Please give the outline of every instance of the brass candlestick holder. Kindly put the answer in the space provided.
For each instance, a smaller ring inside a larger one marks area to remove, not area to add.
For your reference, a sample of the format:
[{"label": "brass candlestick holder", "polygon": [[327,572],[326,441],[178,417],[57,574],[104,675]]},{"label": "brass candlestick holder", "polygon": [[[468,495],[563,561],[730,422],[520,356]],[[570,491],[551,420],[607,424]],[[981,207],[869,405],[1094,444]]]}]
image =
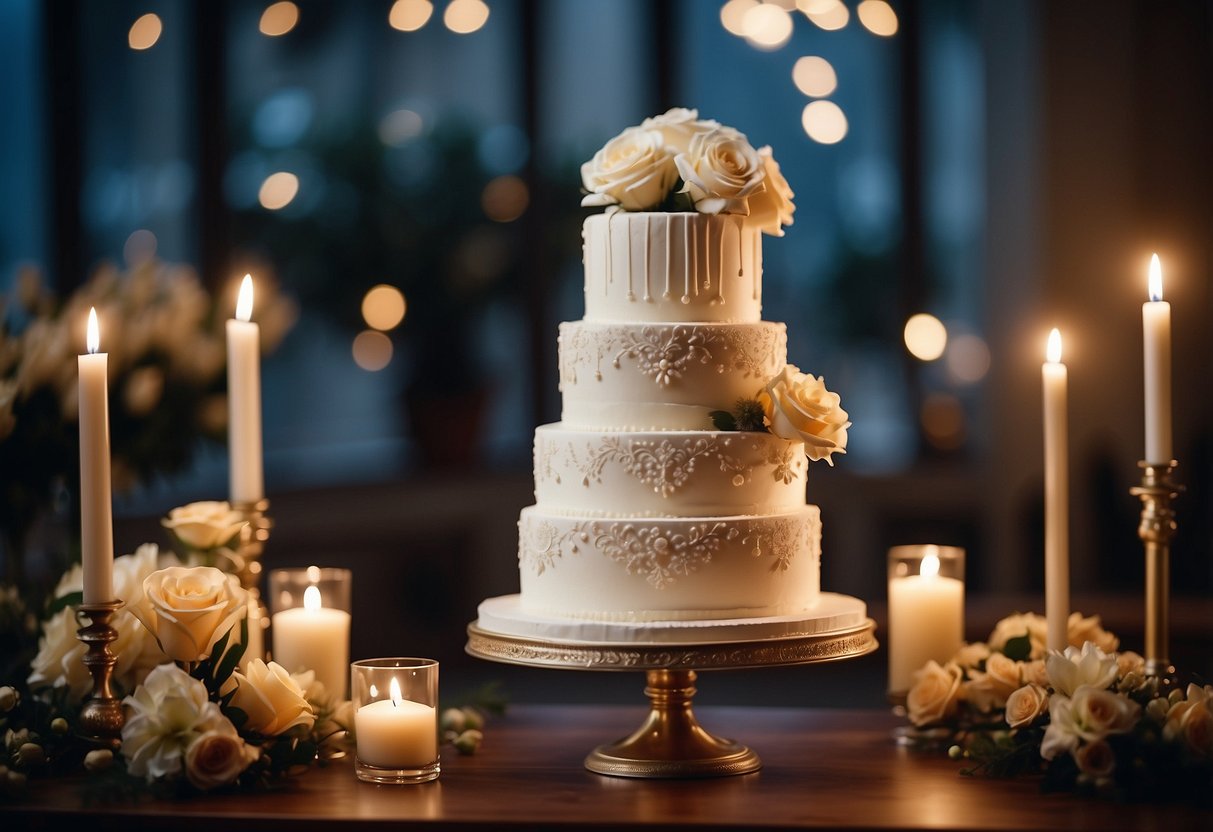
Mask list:
[{"label": "brass candlestick holder", "polygon": [[79,717],[80,734],[90,741],[102,746],[117,749],[121,743],[121,731],[125,720],[121,701],[114,696],[111,684],[117,657],[109,645],[119,637],[110,622],[112,617],[124,605],[120,599],[112,602],[99,604],[83,604],[76,608],[77,621],[81,623],[77,636],[88,648],[83,660],[93,678],[93,691],[83,705]]},{"label": "brass candlestick holder", "polygon": [[1172,482],[1171,475],[1178,463],[1173,460],[1164,464],[1156,464],[1142,461],[1138,463],[1143,472],[1141,485],[1130,488],[1130,493],[1142,500],[1142,509],[1138,532],[1145,549],[1145,670],[1148,675],[1167,680],[1174,678],[1175,670],[1169,659],[1169,627],[1170,541],[1177,528],[1174,512],[1170,504],[1183,488]]},{"label": "brass candlestick holder", "polygon": [[[260,593],[259,584],[263,567],[260,561],[274,523],[268,514],[269,500],[264,498],[255,502],[232,502],[232,509],[242,515],[246,523],[240,534],[238,550],[232,555],[233,571],[238,577],[243,588],[251,594],[256,604],[256,610],[249,618],[250,641],[252,645],[260,645],[264,654],[264,639],[252,634],[256,627],[258,635],[263,634],[268,622],[268,611]],[[248,655],[247,659],[256,658]]]}]

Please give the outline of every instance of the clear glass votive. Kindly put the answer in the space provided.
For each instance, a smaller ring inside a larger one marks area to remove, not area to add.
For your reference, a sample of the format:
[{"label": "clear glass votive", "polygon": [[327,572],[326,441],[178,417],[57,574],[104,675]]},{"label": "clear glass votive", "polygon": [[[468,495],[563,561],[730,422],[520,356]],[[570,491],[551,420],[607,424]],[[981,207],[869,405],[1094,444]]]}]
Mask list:
[{"label": "clear glass votive", "polygon": [[329,696],[344,700],[348,696],[352,572],[348,569],[310,566],[305,568],[277,569],[270,571],[269,598],[273,612],[271,619],[272,658],[290,673],[312,670]]},{"label": "clear glass votive", "polygon": [[432,659],[400,657],[361,660],[351,663],[351,697],[354,709],[356,745],[355,772],[360,781],[382,784],[406,784],[427,782],[436,779],[440,772],[437,713],[438,699],[438,662]]},{"label": "clear glass votive", "polygon": [[927,544],[892,547],[888,553],[888,618],[887,637],[889,648],[888,696],[892,703],[904,705],[906,694],[912,686],[914,673],[932,660],[942,665],[952,658],[964,642],[964,548]]}]

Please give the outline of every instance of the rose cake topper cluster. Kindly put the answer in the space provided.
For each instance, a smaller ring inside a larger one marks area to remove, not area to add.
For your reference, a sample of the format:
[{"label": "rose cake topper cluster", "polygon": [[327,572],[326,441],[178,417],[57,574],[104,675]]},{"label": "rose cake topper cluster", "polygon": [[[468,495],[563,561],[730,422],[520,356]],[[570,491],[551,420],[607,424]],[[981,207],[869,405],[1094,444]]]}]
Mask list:
[{"label": "rose cake topper cluster", "polygon": [[520,520],[521,609],[531,614],[635,622],[743,618],[803,613],[819,601],[820,519],[817,507],[806,503],[807,458],[828,461],[846,450],[848,415],[823,380],[788,364],[785,324],[762,320],[762,234],[781,236],[793,213],[792,194],[769,147],[756,150],[743,133],[679,107],[621,132],[583,165],[584,206],[607,208],[584,221],[585,317],[559,326],[561,422],[538,427],[534,444],[536,504],[523,510]]}]

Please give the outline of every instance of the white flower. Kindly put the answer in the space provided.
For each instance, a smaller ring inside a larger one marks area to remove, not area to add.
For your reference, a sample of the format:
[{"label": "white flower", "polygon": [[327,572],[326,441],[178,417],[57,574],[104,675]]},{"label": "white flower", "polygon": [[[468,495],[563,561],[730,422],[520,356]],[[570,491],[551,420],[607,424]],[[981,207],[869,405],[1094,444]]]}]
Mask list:
[{"label": "white flower", "polygon": [[685,182],[683,191],[690,195],[697,211],[707,214],[750,214],[748,198],[761,192],[765,188],[766,171],[763,160],[745,138],[735,131],[718,128],[707,133],[699,133],[694,136],[687,151],[679,154],[674,159],[678,173]]},{"label": "white flower", "polygon": [[1123,678],[1131,673],[1143,674],[1145,665],[1144,658],[1139,654],[1133,651],[1122,651],[1116,655],[1119,676]]},{"label": "white flower", "polygon": [[1127,733],[1141,716],[1141,706],[1126,696],[1095,686],[1082,685],[1072,697],[1072,715],[1075,729],[1084,740],[1091,741],[1101,739],[1109,734]]},{"label": "white flower", "polygon": [[581,167],[583,185],[589,193],[582,200],[582,206],[619,205],[624,211],[642,211],[654,208],[664,201],[672,189],[678,175],[672,151],[665,146],[660,132],[632,126],[611,140]]},{"label": "white flower", "polygon": [[230,784],[259,756],[259,750],[243,741],[229,721],[223,720],[226,724],[202,734],[193,740],[186,751],[185,760],[186,775],[190,783],[203,791]]},{"label": "white flower", "polygon": [[1031,725],[1038,718],[1048,711],[1049,701],[1049,695],[1045,689],[1033,684],[1028,684],[1011,693],[1006,702],[1005,713],[1005,719],[1010,728],[1019,728]]},{"label": "white flower", "polygon": [[1049,704],[1050,722],[1042,739],[1041,757],[1050,761],[1063,752],[1071,752],[1078,747],[1079,735],[1074,722],[1072,702],[1070,698],[1059,694],[1055,694],[1050,697]]},{"label": "white flower", "polygon": [[316,718],[300,684],[280,665],[275,662],[267,663],[260,659],[254,659],[247,664],[243,673],[236,671],[231,675],[236,687],[229,703],[249,716],[244,728],[268,736],[274,736],[283,733],[297,725],[311,728]]},{"label": "white flower", "polygon": [[151,574],[143,582],[144,596],[140,604],[131,607],[131,611],[155,637],[166,654],[175,661],[194,662],[208,658],[215,643],[246,615],[248,606],[247,592],[240,587],[236,578],[212,567],[171,567]]},{"label": "white flower", "polygon": [[1066,696],[1073,696],[1080,686],[1089,686],[1099,689],[1106,689],[1116,681],[1118,669],[1116,657],[1108,655],[1093,644],[1088,642],[1080,651],[1074,647],[1068,647],[1064,654],[1053,650],[1045,660],[1049,681],[1055,690]]},{"label": "white flower", "polygon": [[131,696],[125,697],[126,721],[122,730],[122,749],[130,774],[152,780],[182,773],[186,751],[198,737],[213,731],[235,733],[234,727],[222,713],[218,704],[209,700],[205,686],[174,665],[164,664],[153,670]]},{"label": "white flower", "polygon": [[1109,778],[1115,769],[1115,756],[1109,744],[1103,740],[1098,740],[1084,745],[1072,752],[1074,758],[1082,775],[1098,782]]},{"label": "white flower", "polygon": [[664,114],[645,119],[640,126],[643,130],[654,130],[661,133],[663,144],[675,154],[688,152],[693,138],[697,135],[719,129],[731,130],[731,128],[723,128],[716,120],[699,120],[697,110],[684,108],[672,108]]},{"label": "white flower", "polygon": [[758,395],[770,432],[784,439],[804,442],[806,454],[813,461],[825,459],[832,466],[832,453],[846,453],[847,429],[851,423],[846,412],[840,405],[840,397],[826,389],[823,379],[802,373],[793,365],[788,364]]},{"label": "white flower", "polygon": [[765,170],[764,189],[749,198],[749,223],[758,227],[760,231],[769,235],[780,237],[784,235],[783,227],[792,224],[795,207],[792,201],[794,194],[781,172],[769,146],[764,146],[757,151]]},{"label": "white flower", "polygon": [[1042,659],[1046,655],[1047,623],[1045,617],[1032,613],[1021,614],[1017,613],[999,620],[987,641],[992,651],[1005,652],[1007,641],[1027,635],[1030,640],[1030,659]]},{"label": "white flower", "polygon": [[959,706],[962,672],[958,665],[950,663],[942,667],[933,660],[914,674],[914,683],[908,692],[906,705],[909,718],[916,725],[921,726],[939,722],[955,714]]},{"label": "white flower", "polygon": [[161,522],[185,547],[196,550],[211,550],[229,543],[236,537],[247,522],[242,514],[232,509],[227,501],[200,501],[172,509]]}]

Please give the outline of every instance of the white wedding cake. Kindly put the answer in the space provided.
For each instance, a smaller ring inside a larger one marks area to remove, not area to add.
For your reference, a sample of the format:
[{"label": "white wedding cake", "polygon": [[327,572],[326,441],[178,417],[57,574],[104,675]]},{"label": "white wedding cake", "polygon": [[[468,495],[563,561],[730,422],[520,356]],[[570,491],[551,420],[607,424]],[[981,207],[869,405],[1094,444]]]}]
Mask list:
[{"label": "white wedding cake", "polygon": [[819,380],[788,365],[785,325],[761,320],[762,233],[780,236],[792,219],[792,195],[767,147],[756,151],[741,133],[681,108],[622,132],[582,167],[587,204],[607,208],[584,222],[585,318],[560,325],[559,357],[562,421],[537,428],[534,445],[536,504],[523,510],[519,524],[520,608],[528,614],[608,621],[687,621],[794,615],[813,610],[819,596],[821,522],[818,507],[806,504],[807,461],[845,451],[847,415]]}]

